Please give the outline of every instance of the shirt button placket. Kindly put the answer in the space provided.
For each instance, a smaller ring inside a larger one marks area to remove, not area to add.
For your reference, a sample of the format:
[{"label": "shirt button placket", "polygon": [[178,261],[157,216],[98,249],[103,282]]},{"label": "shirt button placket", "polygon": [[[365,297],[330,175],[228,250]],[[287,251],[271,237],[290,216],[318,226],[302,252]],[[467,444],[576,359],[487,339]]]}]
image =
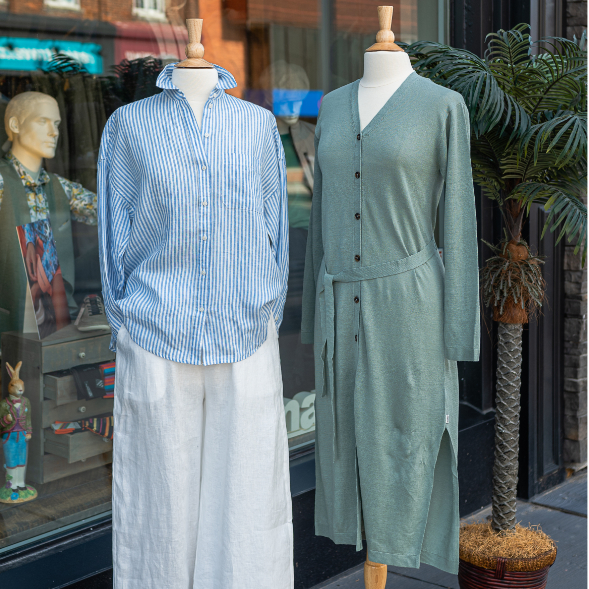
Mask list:
[{"label": "shirt button placket", "polygon": [[[204,189],[204,194],[201,201],[202,207],[201,226],[203,233],[201,239],[200,274],[203,280],[207,273],[207,267],[209,258],[207,245],[208,245],[207,225],[205,213],[209,210],[207,207],[208,203],[207,196],[209,192],[209,180],[208,167],[206,163],[202,163],[201,167],[202,185]],[[205,310],[207,290],[203,281],[199,295],[200,304],[198,308],[199,314],[203,314]],[[205,126],[205,117],[203,117],[203,129]],[[204,137],[208,138],[210,133],[205,133]],[[206,154],[208,151],[204,145],[203,147]]]}]

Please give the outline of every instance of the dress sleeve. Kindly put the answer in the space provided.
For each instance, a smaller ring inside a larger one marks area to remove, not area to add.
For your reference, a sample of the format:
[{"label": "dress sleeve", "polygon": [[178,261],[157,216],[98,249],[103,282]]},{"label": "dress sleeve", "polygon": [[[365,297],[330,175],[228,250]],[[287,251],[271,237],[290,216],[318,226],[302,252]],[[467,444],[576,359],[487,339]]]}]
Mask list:
[{"label": "dress sleeve", "polygon": [[117,123],[117,111],[109,119],[103,132],[100,149],[98,171],[98,218],[99,252],[102,286],[102,294],[106,312],[112,331],[110,350],[116,351],[116,341],[119,329],[124,322],[123,314],[118,302],[124,297],[126,278],[124,263],[124,256],[130,236],[136,193],[137,182],[133,183],[133,175],[130,169],[132,156],[124,146],[125,142]]},{"label": "dress sleeve", "polygon": [[303,286],[301,340],[305,345],[314,343],[315,303],[318,274],[323,256],[322,227],[321,217],[322,203],[322,175],[319,157],[320,123],[320,118],[315,131],[314,145],[315,149],[313,192],[312,206],[307,239]]},{"label": "dress sleeve", "polygon": [[288,284],[289,262],[289,235],[288,204],[285,156],[275,118],[270,114],[270,140],[265,152],[266,157],[263,166],[262,188],[264,197],[264,212],[265,224],[275,260],[278,267],[281,284],[280,294],[272,303],[272,314],[277,330],[282,322]]},{"label": "dress sleeve", "polygon": [[448,115],[446,127],[447,149],[444,169],[440,170],[445,179],[444,260],[445,267],[444,320],[445,357],[449,360],[460,361],[478,361],[480,345],[480,325],[478,259],[476,214],[470,155],[470,130],[468,110],[462,101],[453,108]]}]

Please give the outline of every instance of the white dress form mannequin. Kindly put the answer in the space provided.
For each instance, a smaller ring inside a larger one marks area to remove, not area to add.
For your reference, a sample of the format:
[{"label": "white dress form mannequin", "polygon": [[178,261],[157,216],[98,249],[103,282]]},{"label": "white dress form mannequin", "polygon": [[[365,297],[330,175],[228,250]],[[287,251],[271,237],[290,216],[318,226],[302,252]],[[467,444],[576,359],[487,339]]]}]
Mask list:
[{"label": "white dress form mannequin", "polygon": [[204,47],[200,42],[201,38],[203,19],[186,19],[189,38],[189,43],[186,47],[187,59],[177,64],[172,74],[172,83],[183,92],[195,116],[199,128],[201,128],[205,104],[209,98],[211,93],[218,83],[218,72],[211,64],[203,59],[204,53]]},{"label": "white dress form mannequin", "polygon": [[201,128],[204,109],[206,103],[211,93],[218,83],[218,74],[216,69],[212,68],[175,68],[172,74],[172,83],[183,92],[195,116],[199,128]]},{"label": "white dress form mannequin", "polygon": [[364,73],[358,88],[358,101],[361,131],[365,128],[410,74],[414,72],[407,53],[399,51],[375,51],[364,53]]}]

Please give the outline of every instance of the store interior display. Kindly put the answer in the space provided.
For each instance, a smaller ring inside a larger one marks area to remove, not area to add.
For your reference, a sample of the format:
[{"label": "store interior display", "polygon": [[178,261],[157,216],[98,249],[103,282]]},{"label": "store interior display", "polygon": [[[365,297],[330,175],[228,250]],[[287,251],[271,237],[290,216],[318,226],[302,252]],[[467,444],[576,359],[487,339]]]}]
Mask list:
[{"label": "store interior display", "polygon": [[60,435],[74,433],[80,433],[84,431],[90,431],[99,436],[106,442],[113,439],[114,433],[114,420],[112,415],[102,417],[98,417],[84,420],[69,422],[64,422],[56,421],[51,426],[54,433]]},{"label": "store interior display", "polygon": [[26,274],[27,284],[27,299],[25,306],[23,325],[23,331],[31,331],[30,324],[30,316],[34,315],[34,320],[41,339],[68,325],[71,321],[65,285],[59,263],[52,227],[49,219],[42,219],[16,228],[21,249],[23,264],[23,270]]},{"label": "store interior display", "polygon": [[[68,291],[67,304],[70,324],[54,332],[51,305],[40,301],[51,297],[51,280],[36,281],[47,290],[30,305],[28,293],[18,297],[24,303],[22,328],[5,323],[11,303],[0,302],[0,321],[3,392],[7,396],[5,363],[25,362],[21,371],[32,410],[32,436],[29,446],[27,481],[34,485],[39,495],[27,512],[3,503],[0,507],[0,550],[82,520],[109,513],[111,492],[112,433],[101,435],[107,426],[113,426],[114,354],[107,349],[110,332],[102,302],[97,231],[92,219],[100,139],[107,119],[120,107],[163,92],[155,83],[165,64],[178,61],[167,48],[160,51],[139,49],[140,29],[151,30],[162,48],[159,32],[169,25],[153,25],[130,16],[123,48],[120,40],[94,30],[94,66],[79,56],[84,43],[69,47],[67,39],[79,34],[75,27],[63,32],[65,38],[58,41],[41,40],[51,50],[42,60],[23,70],[0,70],[0,119],[13,99],[31,91],[47,97],[37,105],[57,107],[60,133],[43,159],[39,176],[20,169],[10,158],[12,145],[4,128],[0,128],[0,151],[4,196],[0,211],[0,225],[6,221],[12,200],[48,200],[48,218],[36,220],[53,234],[56,256]],[[257,16],[243,36],[231,10],[209,21],[206,62],[235,64],[238,87],[227,92],[250,100],[274,114],[286,158],[290,240],[288,290],[278,343],[283,379],[283,405],[291,457],[312,454],[315,441],[315,388],[313,348],[300,342],[301,307],[306,244],[313,191],[314,143],[315,122],[326,87],[322,81],[318,16],[312,12],[294,20],[270,17],[273,7],[250,6]],[[333,47],[345,47],[350,59],[334,64],[332,83],[344,84],[362,72],[361,52],[368,44],[369,26],[362,29],[338,30]],[[1,272],[24,276],[21,251],[11,267]],[[191,68],[178,68],[174,74],[189,79]],[[21,227],[32,222],[29,212],[23,210]],[[51,274],[42,266],[43,252],[37,239],[39,259],[45,276]],[[54,38],[58,33],[43,29],[39,35]],[[84,13],[85,23],[96,22],[96,16]],[[10,219],[11,234],[16,233],[17,220]],[[12,198],[24,188],[28,197]],[[183,27],[184,17],[177,16],[175,24]],[[35,45],[26,39],[13,46]],[[204,59],[196,46],[197,54],[187,59]],[[212,76],[217,72],[210,67],[202,69]],[[1,225],[0,237],[10,234]],[[81,204],[73,211],[72,199]],[[53,16],[42,16],[50,24]],[[216,28],[223,21],[223,31]]]},{"label": "store interior display", "polygon": [[[71,367],[89,363],[110,364],[115,355],[108,348],[111,333],[79,332],[73,323],[42,340],[34,333],[3,332],[1,336],[2,365],[10,364],[14,366],[19,358],[29,358],[20,371],[20,378],[26,383],[31,410],[32,437],[28,445],[27,480],[32,482],[38,492],[38,508],[33,507],[25,513],[15,510],[4,512],[0,506],[0,516],[5,524],[0,529],[0,548],[31,538],[40,533],[57,529],[69,518],[90,517],[110,510],[111,492],[110,464],[112,460],[112,441],[104,442],[101,437],[90,431],[60,435],[54,433],[53,423],[86,420],[112,415],[114,402],[112,394],[92,399],[79,399],[76,385],[71,372]],[[2,379],[3,394],[7,395],[7,380]],[[46,514],[48,509],[54,515],[48,520]]]},{"label": "store interior display", "polygon": [[110,327],[104,311],[104,305],[101,297],[96,294],[90,294],[83,299],[75,324],[79,331],[109,331]]},{"label": "store interior display", "polygon": [[24,395],[24,383],[19,377],[22,361],[19,361],[13,369],[8,363],[4,363],[10,379],[8,386],[8,397],[0,401],[0,437],[2,441],[4,454],[5,482],[0,489],[0,502],[8,504],[29,502],[37,497],[37,490],[25,483],[27,464],[27,447],[32,435],[31,414],[31,403]]}]

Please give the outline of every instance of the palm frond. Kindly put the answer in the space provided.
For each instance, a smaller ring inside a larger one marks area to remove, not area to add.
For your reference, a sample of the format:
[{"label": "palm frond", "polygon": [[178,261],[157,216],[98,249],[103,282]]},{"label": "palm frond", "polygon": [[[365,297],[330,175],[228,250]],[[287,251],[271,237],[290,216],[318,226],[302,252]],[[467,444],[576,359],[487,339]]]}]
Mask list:
[{"label": "palm frond", "polygon": [[587,157],[587,113],[558,112],[553,115],[550,111],[545,114],[546,121],[533,125],[521,139],[519,147],[519,154],[525,156],[530,144],[534,139],[534,162],[537,162],[541,149],[545,149],[546,153],[555,150],[557,157],[555,163],[557,167],[562,167],[575,164]]},{"label": "palm frond", "polygon": [[501,160],[500,164],[502,171],[503,178],[508,179],[513,179],[521,181],[529,181],[533,179],[543,178],[551,175],[552,170],[558,168],[556,163],[560,154],[556,152],[547,153],[541,152],[536,160],[532,151],[525,155],[519,155],[517,148],[512,151],[507,152]]},{"label": "palm frond", "polygon": [[471,160],[473,171],[473,181],[484,188],[489,197],[501,203],[502,201],[500,192],[505,189],[505,182],[500,164],[501,159],[505,151],[506,138],[501,136],[497,127],[479,137],[471,136]]},{"label": "palm frond", "polygon": [[406,47],[407,53],[414,58],[413,67],[421,75],[462,95],[470,114],[471,127],[476,136],[480,136],[500,124],[502,133],[510,124],[512,138],[521,135],[529,128],[530,120],[525,110],[514,97],[505,92],[498,83],[490,66],[485,60],[466,50],[456,49],[437,43],[420,41]]},{"label": "palm frond", "polygon": [[473,181],[484,189],[486,195],[497,203],[505,219],[516,219],[517,223],[510,229],[513,238],[521,238],[522,215],[529,212],[532,203],[542,204],[548,212],[544,233],[548,227],[559,232],[557,242],[565,235],[576,242],[576,248],[586,250],[587,211],[578,194],[586,181],[587,171],[587,61],[585,32],[580,39],[545,38],[533,43],[528,24],[520,24],[510,30],[500,30],[487,36],[487,48],[483,58],[463,49],[455,49],[443,44],[422,41],[403,46],[411,58],[415,71],[437,83],[461,94],[470,113],[471,129],[471,156]]},{"label": "palm frond", "polygon": [[527,112],[531,114],[547,110],[587,110],[582,106],[586,99],[586,81],[587,59],[586,51],[577,43],[564,38],[549,37],[538,40],[535,44],[541,52],[533,61],[530,66],[536,75],[530,81],[526,88],[527,94],[523,101],[526,106]]},{"label": "palm frond", "polygon": [[510,194],[510,198],[518,198],[528,211],[533,203],[542,204],[545,210],[549,212],[542,234],[542,238],[549,226],[552,232],[561,227],[560,232],[556,240],[556,244],[566,235],[570,242],[576,242],[575,254],[583,247],[583,264],[585,260],[587,245],[587,208],[578,195],[586,182],[579,178],[577,184],[557,185],[539,182],[525,182],[518,185],[514,191]]},{"label": "palm frond", "polygon": [[485,59],[503,90],[510,95],[516,97],[525,95],[525,78],[528,71],[526,67],[530,62],[531,56],[532,41],[528,32],[530,28],[528,24],[521,24],[508,31],[500,30],[496,33],[487,34],[487,48],[485,52]]}]

